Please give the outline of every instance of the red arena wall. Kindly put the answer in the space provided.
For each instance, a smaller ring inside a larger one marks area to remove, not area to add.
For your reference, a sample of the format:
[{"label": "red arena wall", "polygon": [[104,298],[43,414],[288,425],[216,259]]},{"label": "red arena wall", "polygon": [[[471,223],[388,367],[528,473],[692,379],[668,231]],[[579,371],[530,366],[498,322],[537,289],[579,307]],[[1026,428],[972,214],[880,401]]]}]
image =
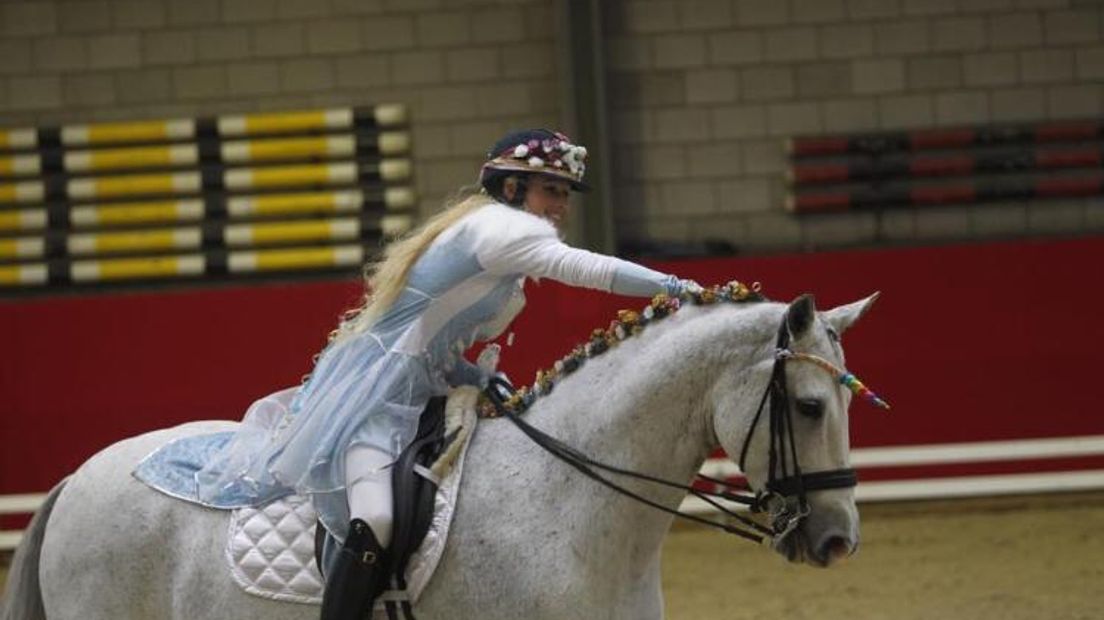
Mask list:
[{"label": "red arena wall", "polygon": [[[851,408],[854,447],[896,446],[1104,434],[1095,388],[1104,338],[1095,266],[1104,265],[1104,238],[667,262],[655,266],[708,284],[734,279],[762,282],[766,295],[784,301],[804,292],[816,293],[819,308],[828,308],[881,290],[882,296],[869,316],[845,337],[849,367],[895,407],[887,414],[858,403]],[[0,494],[44,491],[98,450],[123,437],[195,419],[239,417],[254,398],[298,381],[340,312],[358,301],[359,284],[354,280],[12,300],[0,303],[0,403]],[[618,308],[642,306],[644,302],[545,283],[528,285],[529,307],[514,325],[515,343],[504,351],[503,368],[519,383],[530,382],[534,369],[548,365],[596,327],[605,326]],[[1102,459],[1081,460],[1074,467],[1101,467]]]}]

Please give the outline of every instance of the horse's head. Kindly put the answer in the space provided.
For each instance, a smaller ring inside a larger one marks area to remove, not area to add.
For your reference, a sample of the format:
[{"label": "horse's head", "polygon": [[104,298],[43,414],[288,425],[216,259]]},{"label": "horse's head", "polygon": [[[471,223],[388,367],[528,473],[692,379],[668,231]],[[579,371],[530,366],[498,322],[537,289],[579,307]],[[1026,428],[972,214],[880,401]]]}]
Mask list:
[{"label": "horse's head", "polygon": [[832,370],[845,368],[840,336],[870,307],[877,295],[824,312],[817,312],[811,295],[795,299],[776,322],[770,338],[755,350],[761,360],[722,380],[714,400],[713,425],[718,441],[732,458],[738,458],[751,487],[763,497],[763,509],[769,510],[775,531],[774,548],[789,559],[823,567],[852,553],[859,543],[859,520],[854,498],[854,475],[849,462],[848,414],[851,392],[840,383],[840,375]]}]

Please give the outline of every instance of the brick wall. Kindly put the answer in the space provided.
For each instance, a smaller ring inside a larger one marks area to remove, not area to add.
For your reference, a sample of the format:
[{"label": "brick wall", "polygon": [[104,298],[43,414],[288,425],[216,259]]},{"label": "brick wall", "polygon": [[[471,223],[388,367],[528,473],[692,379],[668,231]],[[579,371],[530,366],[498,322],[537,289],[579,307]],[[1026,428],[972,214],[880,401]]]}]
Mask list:
[{"label": "brick wall", "polygon": [[386,102],[408,103],[413,117],[416,180],[424,213],[437,208],[442,197],[475,179],[483,150],[510,128],[559,124],[559,79],[554,6],[550,0],[463,0],[116,0],[32,1],[0,1],[0,127],[86,121],[157,118]]},{"label": "brick wall", "polygon": [[[726,238],[749,252],[1062,234],[1104,230],[1104,203],[1100,200],[1001,204],[797,217],[783,211],[783,139],[793,135],[1100,115],[1104,104],[1104,2],[1085,0],[604,0],[615,210],[620,238],[689,241]],[[423,213],[436,208],[444,195],[474,178],[482,150],[509,128],[562,124],[557,5],[550,0],[6,0],[0,3],[0,126],[99,120],[153,118],[395,101],[408,103],[414,118],[416,172]]]},{"label": "brick wall", "polygon": [[768,251],[895,243],[925,243],[1104,231],[1104,200],[1019,202],[797,217],[783,210],[784,138],[796,135],[1099,116],[1104,110],[1104,1],[1068,0],[626,0],[605,5],[617,223],[621,237],[699,241],[713,238],[728,239],[747,251]]}]

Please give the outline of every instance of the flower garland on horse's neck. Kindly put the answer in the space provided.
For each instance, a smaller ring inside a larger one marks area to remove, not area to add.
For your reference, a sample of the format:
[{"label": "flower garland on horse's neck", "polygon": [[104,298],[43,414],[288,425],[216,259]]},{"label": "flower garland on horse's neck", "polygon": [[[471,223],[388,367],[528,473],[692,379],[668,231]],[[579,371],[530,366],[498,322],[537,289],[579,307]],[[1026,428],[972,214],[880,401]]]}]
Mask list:
[{"label": "flower garland on horse's neck", "polygon": [[[683,303],[692,303],[696,305],[709,305],[723,302],[738,303],[761,302],[767,299],[760,294],[761,285],[757,282],[749,286],[737,281],[732,281],[724,285],[716,285],[694,293],[687,292],[675,298],[664,294],[656,295],[642,311],[621,310],[607,329],[595,329],[587,342],[578,345],[565,357],[555,362],[552,368],[537,371],[533,385],[521,387],[503,403],[511,413],[519,414],[525,412],[537,398],[549,394],[564,377],[576,371],[588,359],[601,354],[628,338],[638,334],[649,324],[662,319],[678,311]],[[478,411],[481,417],[499,417],[499,413],[491,402],[483,396]]]}]

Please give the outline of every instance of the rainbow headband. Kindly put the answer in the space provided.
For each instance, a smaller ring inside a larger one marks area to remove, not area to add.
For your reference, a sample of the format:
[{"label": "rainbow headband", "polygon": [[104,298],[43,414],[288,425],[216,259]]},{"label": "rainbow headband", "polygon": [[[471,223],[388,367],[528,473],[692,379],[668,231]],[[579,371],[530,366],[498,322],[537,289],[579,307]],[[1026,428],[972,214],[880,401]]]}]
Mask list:
[{"label": "rainbow headband", "polygon": [[890,410],[890,405],[879,397],[862,383],[854,374],[839,368],[830,362],[818,356],[806,353],[795,352],[787,349],[780,349],[775,356],[780,359],[790,359],[812,363],[830,373],[842,385],[849,389],[855,396],[863,398],[875,406],[886,410]]}]

